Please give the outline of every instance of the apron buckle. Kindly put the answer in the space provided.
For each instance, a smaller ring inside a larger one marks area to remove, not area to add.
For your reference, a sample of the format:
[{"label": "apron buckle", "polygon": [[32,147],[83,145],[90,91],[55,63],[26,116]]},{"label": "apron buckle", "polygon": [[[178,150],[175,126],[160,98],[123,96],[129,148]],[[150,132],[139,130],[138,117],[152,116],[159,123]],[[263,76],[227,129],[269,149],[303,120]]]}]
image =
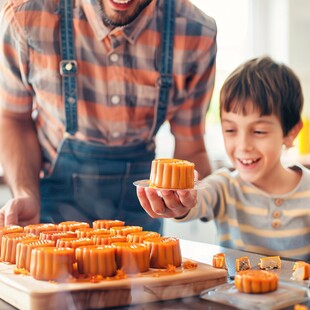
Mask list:
[{"label": "apron buckle", "polygon": [[75,76],[77,73],[77,62],[74,60],[64,60],[60,61],[60,72],[62,76]]},{"label": "apron buckle", "polygon": [[74,139],[74,135],[73,135],[70,133],[66,131],[65,131],[63,135],[63,138],[66,139]]}]

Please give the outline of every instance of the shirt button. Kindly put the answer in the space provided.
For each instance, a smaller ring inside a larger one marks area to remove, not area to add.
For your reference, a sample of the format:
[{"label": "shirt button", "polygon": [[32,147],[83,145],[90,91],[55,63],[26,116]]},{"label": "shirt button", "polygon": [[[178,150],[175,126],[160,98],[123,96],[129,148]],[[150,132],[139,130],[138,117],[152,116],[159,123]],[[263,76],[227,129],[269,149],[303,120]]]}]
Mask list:
[{"label": "shirt button", "polygon": [[274,219],[275,218],[279,218],[281,216],[281,212],[279,211],[274,211],[273,214]]},{"label": "shirt button", "polygon": [[116,105],[120,103],[120,97],[117,95],[113,95],[111,98],[111,100],[112,104]]},{"label": "shirt button", "polygon": [[278,220],[273,220],[272,223],[272,227],[275,228],[279,228],[281,226],[281,222]]},{"label": "shirt button", "polygon": [[279,207],[280,206],[283,204],[283,199],[275,199],[274,201],[275,205]]},{"label": "shirt button", "polygon": [[110,56],[110,60],[113,62],[117,62],[119,58],[118,54],[114,53],[113,52]]}]

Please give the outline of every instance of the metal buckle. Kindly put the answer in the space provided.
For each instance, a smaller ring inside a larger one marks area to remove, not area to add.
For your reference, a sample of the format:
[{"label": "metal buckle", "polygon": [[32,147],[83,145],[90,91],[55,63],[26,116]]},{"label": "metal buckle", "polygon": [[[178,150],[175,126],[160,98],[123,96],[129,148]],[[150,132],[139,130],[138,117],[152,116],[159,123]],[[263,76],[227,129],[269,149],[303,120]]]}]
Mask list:
[{"label": "metal buckle", "polygon": [[74,60],[64,60],[60,61],[60,74],[63,76],[73,76],[77,74],[77,62]]},{"label": "metal buckle", "polygon": [[74,139],[74,135],[66,131],[65,131],[63,135],[63,138],[66,139]]},{"label": "metal buckle", "polygon": [[173,84],[173,75],[171,74],[161,74],[158,78],[155,84],[158,87],[166,88],[170,88]]}]

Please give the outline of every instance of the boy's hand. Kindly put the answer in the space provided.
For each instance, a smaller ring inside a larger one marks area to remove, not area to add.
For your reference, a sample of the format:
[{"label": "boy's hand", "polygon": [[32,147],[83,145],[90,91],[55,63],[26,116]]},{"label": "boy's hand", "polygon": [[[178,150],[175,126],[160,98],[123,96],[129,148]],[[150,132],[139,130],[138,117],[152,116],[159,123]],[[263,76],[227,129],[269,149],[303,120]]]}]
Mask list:
[{"label": "boy's hand", "polygon": [[185,217],[192,208],[196,206],[197,200],[197,190],[161,190],[150,188],[145,188],[137,186],[137,195],[141,205],[148,214],[153,218],[180,218]]}]

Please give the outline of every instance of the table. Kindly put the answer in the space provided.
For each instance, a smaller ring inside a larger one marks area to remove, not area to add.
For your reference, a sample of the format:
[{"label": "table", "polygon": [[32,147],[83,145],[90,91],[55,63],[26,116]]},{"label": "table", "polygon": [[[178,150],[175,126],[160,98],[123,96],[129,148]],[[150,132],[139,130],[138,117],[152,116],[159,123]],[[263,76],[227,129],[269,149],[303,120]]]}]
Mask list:
[{"label": "table", "polygon": [[[263,255],[261,255],[225,248],[219,246],[198,242],[186,240],[180,240],[182,253],[185,258],[212,265],[212,259],[213,255],[222,252],[226,254],[227,261],[228,273],[232,277],[235,273],[235,259],[247,255],[252,263],[252,264],[256,264]],[[212,302],[201,299],[199,296],[194,296],[181,299],[164,301],[145,304],[143,305],[133,305],[124,307],[112,308],[115,309],[125,309],[138,310],[146,309],[150,310],[169,309],[201,309],[220,310],[237,309],[230,306]],[[290,260],[282,260],[282,269],[275,271],[278,273],[280,281],[294,282],[289,278],[291,278],[294,261]],[[0,299],[0,309],[7,310],[16,309]],[[299,284],[305,287],[309,286],[309,281],[304,281]],[[305,303],[310,310],[310,301]],[[293,306],[285,308],[286,310],[293,309]],[[227,281],[232,281],[229,277]]]}]

